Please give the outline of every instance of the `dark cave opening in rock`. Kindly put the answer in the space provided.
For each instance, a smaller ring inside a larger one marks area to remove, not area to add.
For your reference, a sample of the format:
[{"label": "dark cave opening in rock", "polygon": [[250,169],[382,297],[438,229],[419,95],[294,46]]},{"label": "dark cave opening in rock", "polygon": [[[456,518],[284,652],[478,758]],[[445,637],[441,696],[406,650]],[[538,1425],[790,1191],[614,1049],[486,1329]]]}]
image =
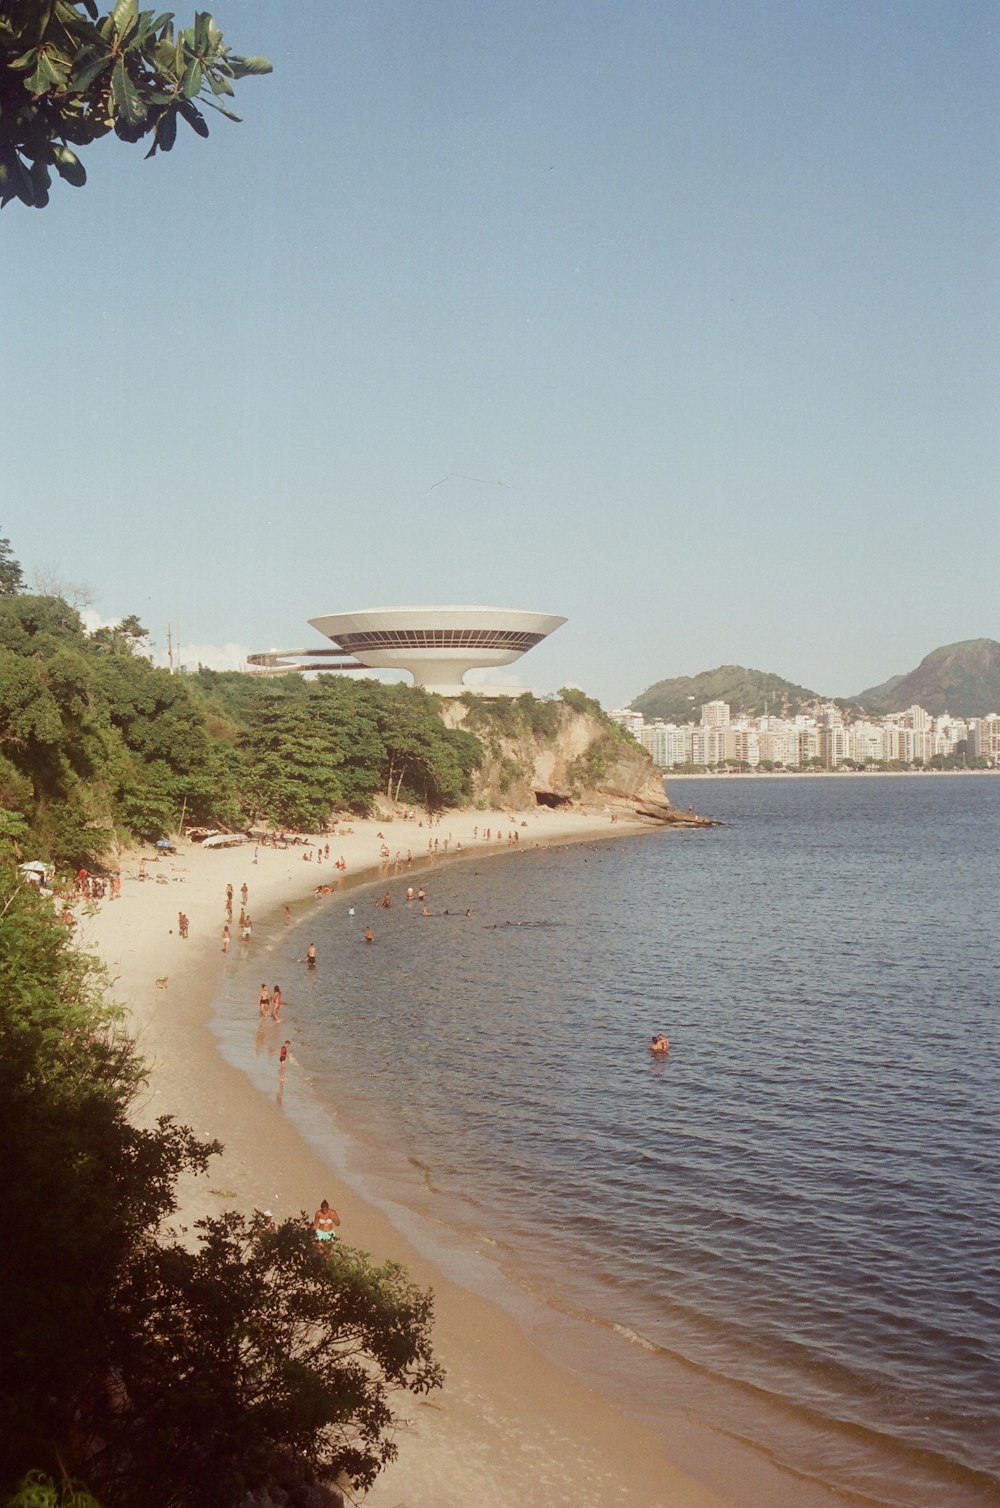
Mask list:
[{"label": "dark cave opening in rock", "polygon": [[552,792],[536,790],[534,793],[536,805],[551,808],[557,808],[570,804],[571,797]]}]

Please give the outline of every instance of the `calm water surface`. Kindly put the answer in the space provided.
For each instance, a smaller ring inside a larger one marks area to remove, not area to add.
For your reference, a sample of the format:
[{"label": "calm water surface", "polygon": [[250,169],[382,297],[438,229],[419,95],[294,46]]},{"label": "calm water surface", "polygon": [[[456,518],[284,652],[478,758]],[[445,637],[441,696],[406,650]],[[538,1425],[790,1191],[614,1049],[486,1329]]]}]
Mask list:
[{"label": "calm water surface", "polygon": [[[288,1032],[252,1039],[262,954],[232,969],[218,1014],[227,1052],[271,1088],[278,1036],[292,1037],[295,1057],[283,1103],[293,1116],[333,1105],[393,1197],[470,1239],[568,1323],[562,1342],[568,1355],[652,1423],[698,1419],[798,1475],[793,1508],[836,1490],[868,1503],[909,1508],[969,1508],[1000,1503],[1000,1187],[996,1151],[1000,1088],[997,856],[1000,851],[1000,778],[880,778],[678,782],[674,797],[729,824],[707,832],[661,832],[608,844],[530,851],[387,876],[395,906],[374,912],[375,891],[359,890],[308,910],[306,925],[276,936],[265,971],[284,985]],[[427,886],[431,917],[402,902],[409,881]],[[651,1060],[645,1043],[660,1028],[672,1039],[669,1061]],[[310,978],[298,960],[315,937],[322,967]],[[378,931],[374,949],[359,937],[369,919]]]}]

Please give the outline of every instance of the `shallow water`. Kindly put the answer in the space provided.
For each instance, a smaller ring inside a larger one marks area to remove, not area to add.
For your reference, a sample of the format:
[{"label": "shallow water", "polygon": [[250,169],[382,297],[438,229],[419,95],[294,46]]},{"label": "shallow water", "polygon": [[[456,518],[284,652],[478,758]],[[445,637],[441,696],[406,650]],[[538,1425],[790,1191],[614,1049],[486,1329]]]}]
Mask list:
[{"label": "shallow water", "polygon": [[[333,1123],[356,1134],[345,1157],[378,1192],[483,1250],[558,1317],[551,1343],[651,1423],[701,1419],[800,1476],[797,1506],[828,1487],[876,1504],[960,1508],[1000,1502],[1000,1183],[995,1146],[1000,1096],[1000,953],[996,940],[996,856],[1000,848],[1000,779],[930,777],[682,782],[674,794],[729,825],[405,871],[309,910],[306,926],[274,933],[265,972],[282,982],[294,1059],[283,1103],[320,1142]],[[226,1051],[262,1084],[273,1079],[271,1029],[253,1044],[260,954],[233,966],[218,1013]],[[669,1060],[652,1060],[645,1045],[660,1028],[672,1039]],[[433,915],[404,904],[405,885],[423,883]],[[321,967],[308,975],[300,957],[315,938]],[[386,887],[395,898],[391,912],[374,907]],[[366,948],[360,930],[371,920],[378,942]]]}]

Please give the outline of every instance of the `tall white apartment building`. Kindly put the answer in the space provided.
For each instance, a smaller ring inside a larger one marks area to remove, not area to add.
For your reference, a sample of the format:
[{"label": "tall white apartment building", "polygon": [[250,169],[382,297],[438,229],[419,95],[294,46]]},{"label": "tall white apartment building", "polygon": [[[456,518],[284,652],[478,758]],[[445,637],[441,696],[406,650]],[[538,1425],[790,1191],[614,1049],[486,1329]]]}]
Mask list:
[{"label": "tall white apartment building", "polygon": [[887,757],[885,751],[885,732],[881,725],[865,721],[858,721],[846,729],[846,757],[860,764],[883,760]]},{"label": "tall white apartment building", "polygon": [[995,764],[1000,764],[1000,715],[992,713],[986,717],[969,722],[969,750],[974,758],[984,758]]},{"label": "tall white apartment building", "polygon": [[727,727],[730,723],[730,705],[722,701],[713,701],[703,705],[701,709],[701,726],[705,728]]},{"label": "tall white apartment building", "polygon": [[692,762],[696,764],[711,765],[719,764],[725,760],[733,760],[738,759],[735,730],[728,726],[704,726],[693,731],[692,744]]}]

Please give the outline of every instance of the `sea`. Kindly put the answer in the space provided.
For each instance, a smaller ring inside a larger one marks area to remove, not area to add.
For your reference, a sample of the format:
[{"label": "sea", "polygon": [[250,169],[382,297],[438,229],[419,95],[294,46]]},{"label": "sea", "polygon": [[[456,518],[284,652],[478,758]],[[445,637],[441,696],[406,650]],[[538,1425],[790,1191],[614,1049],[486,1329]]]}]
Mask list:
[{"label": "sea", "polygon": [[[292,928],[279,919],[228,972],[214,1014],[222,1048],[352,1183],[455,1276],[502,1302],[552,1355],[664,1435],[673,1457],[698,1469],[706,1434],[781,1474],[747,1475],[745,1508],[805,1508],[839,1502],[882,1508],[979,1508],[1000,1504],[1000,907],[1000,777],[927,775],[708,778],[667,784],[674,801],[719,820],[712,829],[663,829],[611,841],[440,858],[427,868],[387,867],[375,882],[298,908]],[[286,1026],[257,1029],[255,991],[262,977],[283,984]],[[291,1065],[278,1084],[276,1049],[286,1034],[293,1042]],[[407,885],[426,887],[429,917],[404,899]],[[670,1038],[669,1058],[653,1058],[647,1045],[660,1030]],[[301,960],[312,940],[320,958],[314,973]]]}]

